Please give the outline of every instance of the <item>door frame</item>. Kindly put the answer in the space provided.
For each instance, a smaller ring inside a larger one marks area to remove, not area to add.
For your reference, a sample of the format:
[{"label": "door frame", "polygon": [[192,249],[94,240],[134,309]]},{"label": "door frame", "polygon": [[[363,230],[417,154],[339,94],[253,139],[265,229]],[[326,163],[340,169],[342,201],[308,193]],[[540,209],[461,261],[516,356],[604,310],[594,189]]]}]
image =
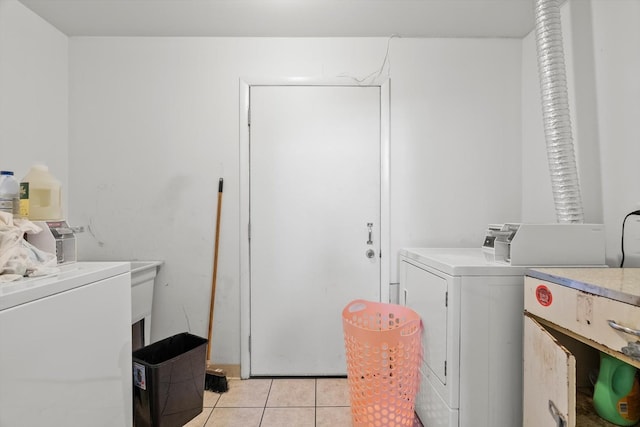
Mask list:
[{"label": "door frame", "polygon": [[249,225],[250,215],[249,204],[250,200],[249,185],[250,174],[249,159],[249,145],[250,139],[249,124],[250,86],[353,86],[376,87],[380,88],[380,249],[381,253],[380,264],[380,296],[382,302],[390,302],[390,267],[391,263],[390,244],[390,78],[384,78],[367,85],[357,85],[343,79],[301,78],[293,77],[276,79],[260,78],[241,78],[239,82],[239,173],[240,231],[239,235],[240,261],[240,375],[243,380],[250,377],[250,263]]}]

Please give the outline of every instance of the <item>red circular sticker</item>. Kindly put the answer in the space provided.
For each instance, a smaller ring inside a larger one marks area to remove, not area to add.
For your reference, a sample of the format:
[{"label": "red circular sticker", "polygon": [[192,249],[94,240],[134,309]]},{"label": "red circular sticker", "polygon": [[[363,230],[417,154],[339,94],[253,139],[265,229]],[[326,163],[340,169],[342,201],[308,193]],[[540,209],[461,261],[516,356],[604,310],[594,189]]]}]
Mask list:
[{"label": "red circular sticker", "polygon": [[544,285],[539,285],[536,289],[536,297],[538,302],[543,306],[548,306],[552,304],[552,294],[550,290]]}]

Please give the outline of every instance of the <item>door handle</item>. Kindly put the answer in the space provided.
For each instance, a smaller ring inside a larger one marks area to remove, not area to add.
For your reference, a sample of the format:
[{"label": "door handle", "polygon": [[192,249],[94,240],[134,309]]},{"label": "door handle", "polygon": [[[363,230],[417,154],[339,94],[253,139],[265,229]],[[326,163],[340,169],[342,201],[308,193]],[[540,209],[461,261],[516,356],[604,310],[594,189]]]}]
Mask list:
[{"label": "door handle", "polygon": [[372,235],[372,231],[373,223],[367,223],[368,231],[368,239],[366,243],[367,245],[371,245],[373,244]]}]

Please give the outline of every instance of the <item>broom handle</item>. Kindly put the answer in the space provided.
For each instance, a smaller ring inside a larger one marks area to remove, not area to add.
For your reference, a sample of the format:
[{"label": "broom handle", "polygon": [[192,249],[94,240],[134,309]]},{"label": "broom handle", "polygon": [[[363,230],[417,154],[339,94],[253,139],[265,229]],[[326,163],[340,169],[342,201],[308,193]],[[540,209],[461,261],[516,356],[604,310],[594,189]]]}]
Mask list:
[{"label": "broom handle", "polygon": [[221,206],[223,190],[223,178],[219,178],[217,211],[216,218],[215,238],[214,251],[213,268],[212,287],[210,300],[209,317],[208,340],[206,360],[210,361],[211,346],[212,338],[213,320],[216,286],[218,255],[219,237],[221,214]]}]

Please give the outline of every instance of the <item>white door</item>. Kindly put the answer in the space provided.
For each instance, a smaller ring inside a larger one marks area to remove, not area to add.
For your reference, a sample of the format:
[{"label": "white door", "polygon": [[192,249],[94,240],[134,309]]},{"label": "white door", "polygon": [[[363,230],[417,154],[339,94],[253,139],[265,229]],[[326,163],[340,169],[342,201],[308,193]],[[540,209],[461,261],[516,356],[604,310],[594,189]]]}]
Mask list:
[{"label": "white door", "polygon": [[252,376],[270,375],[291,376],[345,375],[346,371],[341,311],[354,298],[380,301],[380,174],[381,168],[380,87],[326,86],[250,86],[249,200],[250,218],[250,371]]}]

